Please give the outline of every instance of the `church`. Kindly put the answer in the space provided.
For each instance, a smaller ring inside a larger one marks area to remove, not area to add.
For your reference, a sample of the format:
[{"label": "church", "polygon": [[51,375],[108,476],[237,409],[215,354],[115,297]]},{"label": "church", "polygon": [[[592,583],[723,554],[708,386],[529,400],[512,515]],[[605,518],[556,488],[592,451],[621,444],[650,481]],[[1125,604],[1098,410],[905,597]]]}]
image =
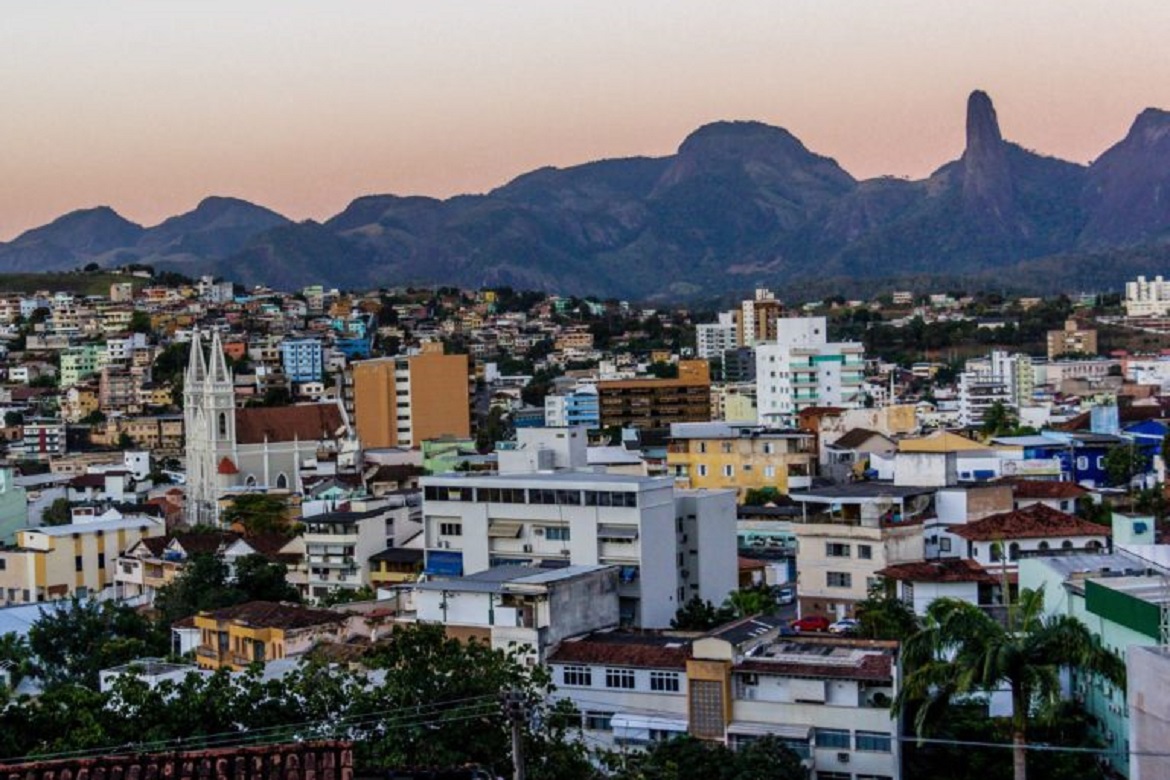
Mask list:
[{"label": "church", "polygon": [[205,355],[202,337],[198,331],[193,334],[188,368],[185,375],[184,400],[185,447],[187,479],[187,523],[192,524],[218,524],[218,500],[223,494],[244,489],[302,491],[301,472],[306,465],[317,463],[322,455],[352,459],[359,449],[354,431],[340,401],[279,407],[237,408],[232,374],[228,369],[218,332],[212,334],[209,353]]}]

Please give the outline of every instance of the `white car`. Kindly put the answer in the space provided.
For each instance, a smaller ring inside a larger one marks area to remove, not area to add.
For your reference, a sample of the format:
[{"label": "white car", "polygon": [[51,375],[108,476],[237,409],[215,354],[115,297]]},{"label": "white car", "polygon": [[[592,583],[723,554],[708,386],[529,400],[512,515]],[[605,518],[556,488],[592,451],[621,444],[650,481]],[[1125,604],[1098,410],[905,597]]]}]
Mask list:
[{"label": "white car", "polygon": [[831,624],[828,629],[829,633],[841,634],[854,632],[859,628],[860,624],[858,620],[850,618],[843,618]]}]

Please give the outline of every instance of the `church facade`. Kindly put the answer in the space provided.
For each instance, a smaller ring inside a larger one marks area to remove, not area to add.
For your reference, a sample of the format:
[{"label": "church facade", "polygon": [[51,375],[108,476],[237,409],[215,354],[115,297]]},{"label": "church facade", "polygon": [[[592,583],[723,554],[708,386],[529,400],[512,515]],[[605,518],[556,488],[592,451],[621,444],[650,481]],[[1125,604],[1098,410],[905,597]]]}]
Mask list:
[{"label": "church facade", "polygon": [[307,465],[316,464],[322,455],[352,457],[358,448],[354,432],[341,403],[320,403],[289,406],[236,409],[233,374],[228,369],[218,332],[211,335],[210,348],[205,355],[202,335],[194,333],[184,389],[185,448],[187,477],[187,519],[189,524],[218,524],[218,500],[226,493],[249,489],[302,491],[301,472]]}]

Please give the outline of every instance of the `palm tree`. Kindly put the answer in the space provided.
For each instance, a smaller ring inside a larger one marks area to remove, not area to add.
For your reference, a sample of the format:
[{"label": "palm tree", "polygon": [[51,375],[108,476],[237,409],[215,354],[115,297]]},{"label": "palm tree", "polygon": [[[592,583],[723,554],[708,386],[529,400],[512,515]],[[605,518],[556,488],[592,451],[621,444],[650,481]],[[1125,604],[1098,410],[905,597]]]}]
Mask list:
[{"label": "palm tree", "polygon": [[1125,670],[1123,661],[1103,648],[1098,639],[1077,619],[1067,615],[1043,616],[1044,590],[1022,590],[1017,604],[1009,605],[1006,626],[999,623],[977,606],[957,599],[938,599],[930,604],[923,627],[905,642],[903,660],[907,673],[893,706],[894,712],[914,711],[915,732],[923,737],[929,724],[936,723],[955,698],[977,693],[1009,689],[1012,703],[1013,767],[1015,780],[1026,780],[1027,727],[1031,710],[1056,704],[1060,694],[1059,673],[1062,668],[1074,668],[1101,676],[1120,687],[1124,685]]}]

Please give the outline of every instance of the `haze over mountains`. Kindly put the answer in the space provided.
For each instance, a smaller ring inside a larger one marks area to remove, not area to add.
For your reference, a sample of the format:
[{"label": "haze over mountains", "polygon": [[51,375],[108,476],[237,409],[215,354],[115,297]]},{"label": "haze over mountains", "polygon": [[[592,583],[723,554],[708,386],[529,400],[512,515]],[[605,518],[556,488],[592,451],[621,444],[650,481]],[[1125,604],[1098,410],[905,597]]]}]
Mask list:
[{"label": "haze over mountains", "polygon": [[1046,292],[1117,286],[1132,274],[1161,272],[1170,260],[1170,113],[1149,108],[1138,116],[1127,135],[1088,167],[1040,155],[1003,139],[990,97],[975,91],[968,100],[966,151],[922,181],[885,178],[857,181],[832,159],[814,154],[786,130],[754,122],[717,122],[695,130],[671,157],[604,160],[564,169],[538,168],[484,195],[439,199],[385,195],[361,197],[326,222],[296,223],[259,206],[233,198],[207,198],[193,211],[144,229],[105,207],[73,212],[0,246],[0,271],[67,270],[93,262],[106,265],[140,262],[194,276],[203,273],[288,289],[315,283],[351,288],[417,283],[514,286],[577,294],[642,298],[713,295],[763,284],[782,289],[820,289],[831,281],[917,277],[960,278]]}]

